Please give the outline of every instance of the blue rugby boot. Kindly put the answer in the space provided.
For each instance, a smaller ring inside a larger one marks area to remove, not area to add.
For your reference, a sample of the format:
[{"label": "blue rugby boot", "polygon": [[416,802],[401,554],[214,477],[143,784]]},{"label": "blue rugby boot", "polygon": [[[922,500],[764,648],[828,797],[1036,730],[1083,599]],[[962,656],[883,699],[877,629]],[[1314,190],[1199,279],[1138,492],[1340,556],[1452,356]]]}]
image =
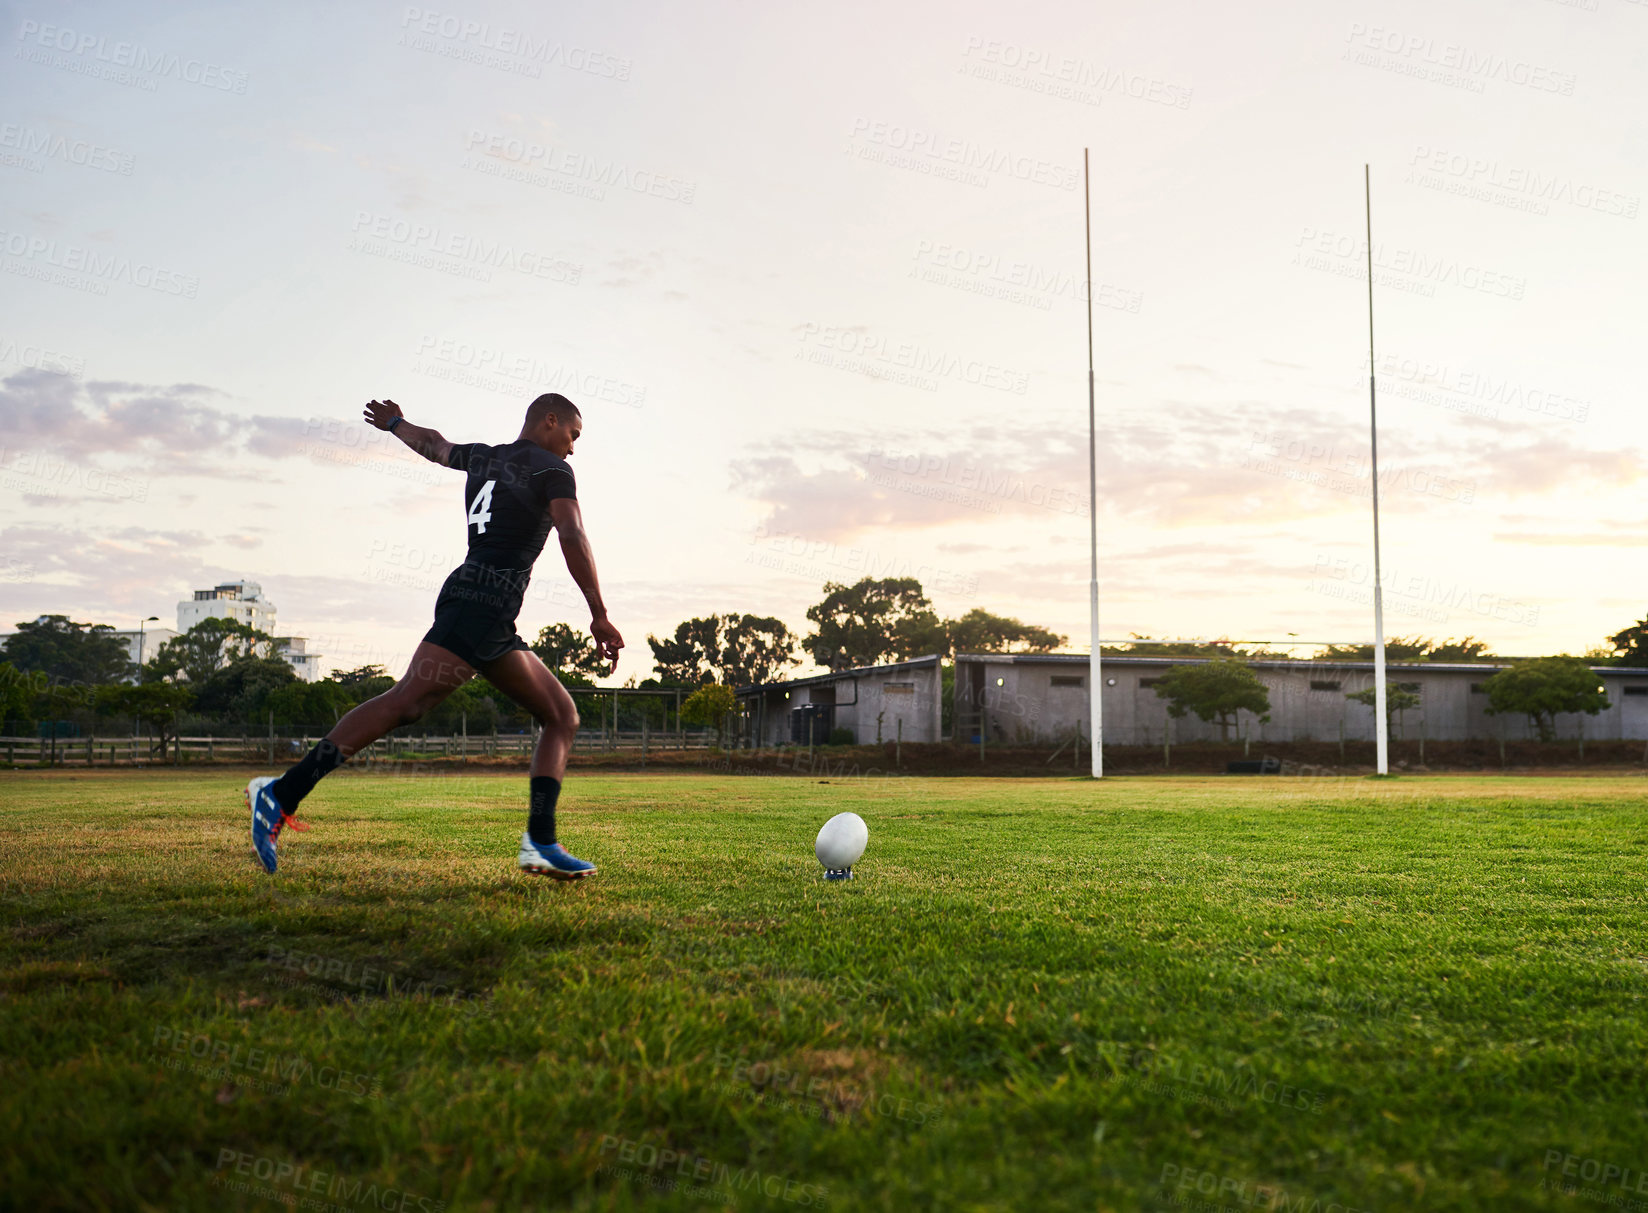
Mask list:
[{"label": "blue rugby boot", "polygon": [[540,845],[533,842],[529,832],[523,832],[518,862],[522,871],[532,874],[546,875],[559,880],[576,880],[597,872],[596,865],[573,856],[559,843]]},{"label": "blue rugby boot", "polygon": [[251,813],[252,844],[255,856],[269,874],[275,873],[277,866],[276,841],[284,826],[289,824],[299,832],[309,830],[308,824],[285,812],[268,789],[277,777],[259,777],[251,780],[243,793]]}]

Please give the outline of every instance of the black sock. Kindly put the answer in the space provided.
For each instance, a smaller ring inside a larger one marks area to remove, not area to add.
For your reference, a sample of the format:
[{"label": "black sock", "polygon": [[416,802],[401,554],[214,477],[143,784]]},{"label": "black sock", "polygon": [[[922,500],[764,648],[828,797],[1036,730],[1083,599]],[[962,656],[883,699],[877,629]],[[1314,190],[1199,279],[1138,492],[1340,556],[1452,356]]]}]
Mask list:
[{"label": "black sock", "polygon": [[306,797],[322,777],[342,764],[345,760],[339,748],[331,740],[322,738],[301,760],[286,771],[269,789],[276,801],[287,815],[294,814],[301,800]]},{"label": "black sock", "polygon": [[561,786],[561,781],[549,776],[530,776],[530,808],[528,832],[532,842],[541,846],[551,845],[556,842],[555,823],[555,809]]}]

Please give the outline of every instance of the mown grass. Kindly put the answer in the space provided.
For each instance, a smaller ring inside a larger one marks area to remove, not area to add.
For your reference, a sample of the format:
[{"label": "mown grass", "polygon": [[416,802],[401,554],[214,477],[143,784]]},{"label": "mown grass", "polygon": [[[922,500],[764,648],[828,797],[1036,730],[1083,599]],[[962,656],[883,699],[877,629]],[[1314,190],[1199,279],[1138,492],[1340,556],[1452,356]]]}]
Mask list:
[{"label": "mown grass", "polygon": [[[269,879],[249,859],[237,776],[158,773],[0,775],[0,1207],[238,1209],[310,1201],[346,1209],[692,1208],[882,1210],[1225,1208],[1595,1209],[1648,1166],[1648,818],[1644,778],[1344,780],[818,780],[611,775],[573,778],[561,813],[562,837],[603,871],[571,887],[527,879],[512,868],[524,814],[524,780],[333,777],[306,804],[314,832],[283,837],[283,871]],[[810,848],[819,823],[846,808],[870,822],[871,846],[852,884],[824,886]]]}]

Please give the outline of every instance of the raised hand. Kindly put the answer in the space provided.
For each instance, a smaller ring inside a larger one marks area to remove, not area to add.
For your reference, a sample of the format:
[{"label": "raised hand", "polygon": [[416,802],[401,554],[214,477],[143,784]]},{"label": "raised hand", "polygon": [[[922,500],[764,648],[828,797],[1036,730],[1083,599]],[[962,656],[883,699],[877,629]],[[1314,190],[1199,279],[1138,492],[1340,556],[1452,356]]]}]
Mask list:
[{"label": "raised hand", "polygon": [[380,401],[372,400],[364,407],[363,418],[367,423],[381,430],[387,430],[394,418],[403,416],[400,406],[391,400]]}]

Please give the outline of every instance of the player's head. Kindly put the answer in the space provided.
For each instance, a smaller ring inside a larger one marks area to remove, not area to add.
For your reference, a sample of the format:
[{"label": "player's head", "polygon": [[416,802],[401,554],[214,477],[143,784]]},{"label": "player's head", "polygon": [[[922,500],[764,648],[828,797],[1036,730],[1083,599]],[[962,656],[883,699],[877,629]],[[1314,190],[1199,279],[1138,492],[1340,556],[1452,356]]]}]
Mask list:
[{"label": "player's head", "polygon": [[528,440],[562,458],[569,457],[582,429],[582,418],[578,407],[565,397],[555,393],[546,393],[536,398],[527,408],[520,439]]}]

